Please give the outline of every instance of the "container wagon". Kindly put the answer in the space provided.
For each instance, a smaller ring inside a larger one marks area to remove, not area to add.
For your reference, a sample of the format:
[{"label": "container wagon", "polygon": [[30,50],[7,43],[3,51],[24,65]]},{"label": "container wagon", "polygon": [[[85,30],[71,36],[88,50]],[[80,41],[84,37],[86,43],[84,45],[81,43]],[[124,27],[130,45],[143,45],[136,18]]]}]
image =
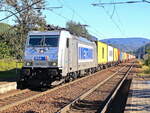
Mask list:
[{"label": "container wagon", "polygon": [[114,52],[113,54],[114,50],[112,46],[108,45],[108,66],[112,66],[113,65],[114,57],[113,59],[114,56]]},{"label": "container wagon", "polygon": [[98,60],[98,70],[102,69],[107,67],[108,59],[108,45],[105,43],[98,41],[97,42],[97,50],[98,58],[97,56]]},{"label": "container wagon", "polygon": [[113,52],[113,56],[114,60],[113,58],[114,64],[118,64],[119,63],[118,54],[118,49],[116,48],[114,48]]}]

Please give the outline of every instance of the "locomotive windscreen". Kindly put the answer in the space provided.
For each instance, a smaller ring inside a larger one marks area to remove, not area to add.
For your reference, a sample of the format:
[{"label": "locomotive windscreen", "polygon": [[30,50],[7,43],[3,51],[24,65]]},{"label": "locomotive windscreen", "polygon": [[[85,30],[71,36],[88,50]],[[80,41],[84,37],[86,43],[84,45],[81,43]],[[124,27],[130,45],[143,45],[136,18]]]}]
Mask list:
[{"label": "locomotive windscreen", "polygon": [[29,42],[29,44],[27,45],[32,46],[45,46],[54,47],[58,47],[59,36],[57,35],[43,35],[45,36],[41,35],[30,35]]},{"label": "locomotive windscreen", "polygon": [[59,40],[58,36],[45,36],[45,46],[56,47],[58,46],[58,38]]}]

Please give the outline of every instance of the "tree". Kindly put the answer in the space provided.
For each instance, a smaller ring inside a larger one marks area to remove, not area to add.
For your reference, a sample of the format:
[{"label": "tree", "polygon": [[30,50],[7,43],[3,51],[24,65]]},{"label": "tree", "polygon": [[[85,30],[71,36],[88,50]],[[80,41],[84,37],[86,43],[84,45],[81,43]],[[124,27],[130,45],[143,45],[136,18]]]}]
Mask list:
[{"label": "tree", "polygon": [[90,35],[87,30],[84,24],[83,26],[82,24],[71,21],[70,21],[66,23],[66,28],[70,30],[68,31],[70,31],[78,36],[81,36],[88,39],[90,36]]},{"label": "tree", "polygon": [[147,44],[146,48],[145,52],[146,50],[146,53],[150,55],[150,44]]},{"label": "tree", "polygon": [[17,53],[18,53],[16,57],[18,57],[22,56],[23,52],[23,50],[26,38],[28,31],[33,30],[40,30],[45,27],[46,23],[46,22],[43,16],[42,15],[41,9],[45,7],[44,4],[44,0],[3,0],[4,4],[3,6],[3,10],[11,14],[9,15],[14,15],[14,22],[16,23],[15,30],[15,37],[9,37],[6,39],[10,40],[17,45],[16,48]]},{"label": "tree", "polygon": [[10,49],[6,43],[0,42],[0,59],[7,58],[11,57],[10,56]]},{"label": "tree", "polygon": [[5,5],[5,10],[7,9],[8,11],[17,12],[19,13],[15,15],[19,16],[18,17],[18,18],[14,20],[17,24],[21,25],[27,29],[35,28],[37,26],[41,26],[41,23],[45,24],[45,20],[44,19],[41,15],[42,15],[41,9],[44,8],[44,0],[4,0],[5,2],[4,1]]}]

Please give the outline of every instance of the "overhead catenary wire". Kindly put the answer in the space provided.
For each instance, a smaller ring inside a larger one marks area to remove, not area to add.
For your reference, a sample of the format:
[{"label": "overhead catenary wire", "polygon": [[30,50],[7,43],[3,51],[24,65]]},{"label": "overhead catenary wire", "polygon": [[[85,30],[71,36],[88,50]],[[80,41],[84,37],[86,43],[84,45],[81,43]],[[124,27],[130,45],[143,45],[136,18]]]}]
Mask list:
[{"label": "overhead catenary wire", "polygon": [[[10,10],[0,10],[2,12],[3,11],[3,12],[8,12],[12,14],[0,20],[1,21],[5,20],[5,19],[8,19],[9,17],[14,16],[18,19],[19,23],[21,23],[21,22],[18,16],[17,16],[17,14],[27,9],[27,8],[32,7],[34,5],[40,2],[41,0],[39,2],[36,2],[30,5],[31,5],[17,12],[14,12]],[[1,37],[10,31],[16,28],[16,25],[13,26],[9,28],[7,31],[4,32],[0,35]],[[46,8],[34,8],[34,9],[47,9],[47,10],[51,10],[54,13],[52,9],[56,9],[56,8],[62,8],[62,7],[46,7]],[[65,17],[62,16],[64,19]],[[58,15],[61,16],[61,15],[57,14]],[[56,14],[56,13],[55,13]]]},{"label": "overhead catenary wire", "polygon": [[[56,15],[68,21],[70,21],[70,19],[67,17],[61,14],[54,11],[53,11],[53,9],[50,8],[36,8],[37,9],[47,10],[50,11]],[[102,37],[99,34],[101,33],[98,33],[98,31],[96,29],[92,28],[92,29],[94,29],[95,32],[91,31],[91,33],[92,33],[98,37]],[[60,0],[58,0],[60,3],[61,4],[61,7],[57,7],[57,8],[61,8],[64,7],[63,3]],[[75,12],[75,10],[70,7],[69,5],[68,8],[75,13],[76,13],[77,16],[77,13]],[[82,19],[82,21],[84,21],[84,23],[88,23],[80,15],[78,15]],[[84,25],[87,25],[87,24],[84,24]],[[89,26],[89,25],[88,25]],[[97,32],[97,33],[96,33]],[[97,33],[98,33],[98,34]]]},{"label": "overhead catenary wire", "polygon": [[[0,20],[1,21],[3,21],[21,12],[29,8],[30,7],[31,7],[36,4],[42,1],[40,0],[38,1],[33,3],[27,7],[26,7],[19,11],[15,12],[12,14]],[[64,16],[61,14],[55,12],[49,8],[50,9],[46,8],[45,9],[46,9],[59,16],[67,20],[71,20],[69,18]],[[88,23],[82,18],[84,17],[81,17],[78,13],[74,12],[76,11],[70,7],[69,7],[74,13],[72,18],[73,18],[75,13],[76,13],[76,15],[77,15],[85,22],[83,23]],[[99,34],[101,34],[99,36],[104,34],[98,32],[96,29],[91,26],[90,26],[93,30]],[[57,8],[59,7],[55,7],[53,8]],[[44,9],[44,8],[43,8],[43,9]]]},{"label": "overhead catenary wire", "polygon": [[[116,10],[116,7],[114,3],[113,10],[111,15],[111,19],[112,18]],[[115,2],[114,0],[112,1]]]},{"label": "overhead catenary wire", "polygon": [[[76,15],[85,23],[83,24],[85,24],[89,26],[87,27],[91,27],[91,28],[95,33],[92,32],[93,34],[98,36],[99,37],[107,37],[105,35],[101,33],[91,25],[89,25],[88,24],[88,22],[80,15],[74,10],[76,9],[74,9],[67,4],[64,0],[62,0],[64,2],[66,7],[73,12],[73,15],[72,20],[75,14]],[[63,3],[61,1],[61,0],[57,0],[59,1],[62,6]],[[63,5],[63,6],[64,6],[65,5]]]},{"label": "overhead catenary wire", "polygon": [[[36,4],[42,1],[40,0],[38,1],[33,3],[27,7],[26,7],[19,11],[15,12],[8,16],[0,20],[1,21],[3,21],[13,16],[14,16],[19,13],[29,8],[30,7],[31,7]],[[44,10],[49,10],[50,11],[58,16],[59,16],[67,20],[71,20],[69,18],[64,16],[61,14],[57,13],[52,10],[52,8],[59,8],[57,7],[52,7],[50,8],[43,8],[43,10],[46,9]],[[69,7],[73,12],[74,13],[72,17],[73,18],[75,14],[76,13],[76,15],[80,17],[84,22],[85,23],[87,23],[81,16],[75,12],[75,10],[70,7]],[[91,26],[89,27],[91,27],[96,31],[94,32],[98,32],[98,34],[100,34],[103,35],[96,30],[96,29]],[[62,3],[61,5],[63,6]],[[60,1],[61,0],[59,0],[59,1]]]},{"label": "overhead catenary wire", "polygon": [[123,25],[123,24],[118,13],[117,8],[115,9],[115,13],[120,24]]},{"label": "overhead catenary wire", "polygon": [[63,8],[63,6],[58,6],[60,7],[52,7],[40,8],[33,8],[35,9],[39,9],[46,10],[50,11],[56,15],[61,17],[65,19],[66,20],[71,20],[67,17],[62,15],[63,14],[57,13],[52,9],[54,8],[58,8],[56,9],[61,8]]},{"label": "overhead catenary wire", "polygon": [[0,12],[8,12],[12,14],[12,15],[16,17],[19,22],[20,23],[21,23],[20,19],[13,11],[9,10],[5,10],[7,9],[3,10],[0,10]]},{"label": "overhead catenary wire", "polygon": [[[59,13],[54,12],[53,10],[48,10],[50,11],[56,15],[68,21],[71,20],[69,18],[64,16]],[[92,33],[96,36],[98,37],[102,37],[96,33],[92,31],[90,32]],[[86,24],[85,23],[85,25],[86,25]]]},{"label": "overhead catenary wire", "polygon": [[69,21],[70,19],[68,17],[61,15],[63,14],[57,13],[55,11],[48,9],[46,10],[48,10],[55,14],[56,15],[62,17],[64,19]]},{"label": "overhead catenary wire", "polygon": [[[116,16],[118,20],[118,21],[122,27],[123,30],[123,25],[117,11],[116,4],[114,4],[113,7],[113,11],[111,15],[111,17],[112,19],[115,13],[116,15]],[[117,0],[113,0],[112,4],[113,3],[117,2],[115,1]],[[125,32],[124,29],[123,31]],[[119,26],[119,25],[118,24],[118,26]]]},{"label": "overhead catenary wire", "polygon": [[[91,5],[101,7],[103,8],[105,12],[109,17],[117,28],[121,33],[121,34],[125,34],[123,30],[122,31],[118,24],[114,21],[112,17],[115,11],[116,13],[116,14],[120,23],[122,24],[120,19],[116,10],[115,5],[129,4],[143,3],[150,3],[150,1],[146,0],[142,0],[138,1],[130,1],[116,2],[117,1],[104,3],[100,1],[98,2],[100,3],[94,3]],[[104,6],[107,5],[114,5],[115,10],[114,8],[112,15],[111,16],[107,10],[106,10]]]},{"label": "overhead catenary wire", "polygon": [[146,0],[142,0],[140,1],[128,1],[124,2],[126,1],[122,2],[116,2],[110,3],[112,2],[106,3],[101,3],[103,2],[96,3],[92,3],[93,6],[101,6],[108,5],[112,5],[116,4],[117,5],[126,4],[130,4],[143,3],[150,3],[150,1]]},{"label": "overhead catenary wire", "polygon": [[125,33],[120,27],[114,20],[109,13],[105,8],[106,7],[102,7],[107,15],[110,19],[112,22],[116,27],[123,36],[127,37]]},{"label": "overhead catenary wire", "polygon": [[[113,17],[114,13],[115,13],[116,7],[114,3],[117,3],[115,2],[117,1],[113,0],[114,1],[109,3],[114,5],[112,14],[110,16],[110,13],[105,9],[104,5],[100,5],[101,3],[101,2],[97,5],[102,8],[103,8],[103,9],[106,14],[110,19],[114,25],[115,25],[118,30],[123,36],[127,37],[124,31],[124,29],[123,31],[120,27],[112,17]],[[92,5],[94,6],[93,3]]]}]

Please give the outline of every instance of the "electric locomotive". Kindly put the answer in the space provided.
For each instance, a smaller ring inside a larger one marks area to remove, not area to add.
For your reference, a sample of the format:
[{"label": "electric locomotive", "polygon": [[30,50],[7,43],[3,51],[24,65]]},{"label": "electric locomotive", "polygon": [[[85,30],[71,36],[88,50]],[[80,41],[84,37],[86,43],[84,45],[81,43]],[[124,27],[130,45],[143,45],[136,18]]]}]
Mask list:
[{"label": "electric locomotive", "polygon": [[68,31],[64,30],[57,30],[55,31],[46,31],[42,32],[38,31],[32,31],[28,33],[27,39],[25,47],[24,56],[23,60],[24,62],[18,82],[18,87],[32,86],[37,87],[50,85],[56,81],[67,81],[89,73],[94,72],[96,71],[97,63],[97,51],[95,42],[90,41],[84,38],[73,35]]}]

